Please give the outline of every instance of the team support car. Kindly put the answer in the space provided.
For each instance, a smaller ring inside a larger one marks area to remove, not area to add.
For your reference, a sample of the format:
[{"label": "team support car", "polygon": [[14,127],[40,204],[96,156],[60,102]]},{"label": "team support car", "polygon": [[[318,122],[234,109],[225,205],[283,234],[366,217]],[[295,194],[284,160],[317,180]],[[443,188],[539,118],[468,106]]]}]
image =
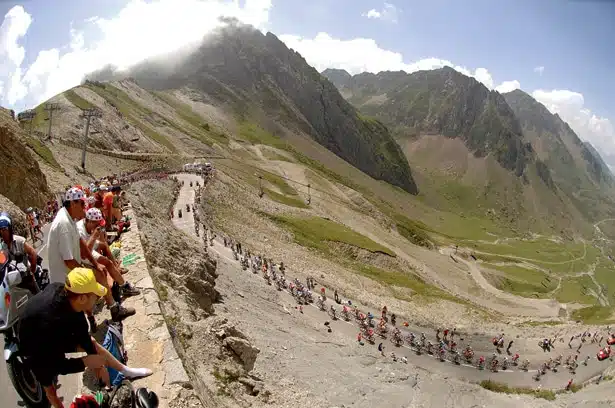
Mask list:
[{"label": "team support car", "polygon": [[606,347],[601,349],[600,349],[598,353],[597,354],[597,359],[600,361],[604,360],[610,357],[611,353],[611,349],[610,347]]},{"label": "team support car", "polygon": [[610,345],[615,345],[615,336],[611,335],[613,336],[610,336],[607,340],[607,344]]}]

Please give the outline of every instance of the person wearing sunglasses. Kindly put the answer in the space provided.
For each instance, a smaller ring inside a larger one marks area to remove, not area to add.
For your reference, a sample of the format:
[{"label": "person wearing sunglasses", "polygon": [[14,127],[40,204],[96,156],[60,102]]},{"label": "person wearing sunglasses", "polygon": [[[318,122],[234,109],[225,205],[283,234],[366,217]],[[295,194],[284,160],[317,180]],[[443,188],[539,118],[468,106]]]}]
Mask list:
[{"label": "person wearing sunglasses", "polygon": [[[93,371],[107,386],[111,385],[107,368],[111,368],[122,373],[126,379],[144,378],[152,374],[150,369],[129,367],[123,364],[89,335],[87,322],[83,314],[90,314],[99,298],[105,296],[109,290],[98,282],[93,269],[78,267],[73,269],[66,275],[64,283],[52,283],[26,303],[19,322],[18,331],[20,342],[20,350],[31,368],[36,378],[41,384],[51,405],[55,408],[65,407],[57,394],[57,387],[53,384],[56,376],[82,372],[87,368]],[[65,354],[74,352],[86,353],[84,357],[68,358]]]},{"label": "person wearing sunglasses", "polygon": [[[48,235],[48,253],[50,276],[50,282],[60,283],[64,282],[69,271],[75,268],[84,266],[82,256],[86,259],[96,274],[99,283],[108,288],[106,269],[96,261],[86,243],[80,235],[75,220],[79,221],[85,217],[85,210],[86,198],[84,192],[80,188],[72,187],[65,193],[63,208],[59,211],[51,225]],[[114,321],[120,321],[135,314],[134,309],[123,307],[113,299],[111,291],[107,291],[104,297],[108,308]],[[93,314],[88,314],[91,331],[95,330],[96,324]]]}]

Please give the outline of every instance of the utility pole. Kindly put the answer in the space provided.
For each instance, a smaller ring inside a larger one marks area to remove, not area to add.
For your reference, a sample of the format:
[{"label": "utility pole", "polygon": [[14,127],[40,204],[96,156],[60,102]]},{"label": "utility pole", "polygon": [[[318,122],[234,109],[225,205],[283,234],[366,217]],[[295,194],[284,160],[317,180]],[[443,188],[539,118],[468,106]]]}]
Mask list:
[{"label": "utility pole", "polygon": [[31,136],[32,130],[32,122],[34,119],[36,115],[36,111],[34,110],[26,110],[26,111],[19,113],[17,118],[20,123],[24,123],[27,122],[29,126],[28,127],[29,136]]},{"label": "utility pole", "polygon": [[44,108],[44,110],[48,112],[48,119],[49,123],[47,136],[47,140],[51,140],[52,123],[53,113],[55,111],[60,109],[59,104],[55,103],[47,103]]},{"label": "utility pole", "polygon": [[85,169],[85,164],[87,148],[89,132],[90,122],[93,117],[98,117],[98,118],[102,116],[102,112],[97,108],[91,108],[87,109],[84,109],[81,118],[86,119],[86,123],[85,130],[83,145],[82,154],[82,159],[81,166],[84,171]]}]

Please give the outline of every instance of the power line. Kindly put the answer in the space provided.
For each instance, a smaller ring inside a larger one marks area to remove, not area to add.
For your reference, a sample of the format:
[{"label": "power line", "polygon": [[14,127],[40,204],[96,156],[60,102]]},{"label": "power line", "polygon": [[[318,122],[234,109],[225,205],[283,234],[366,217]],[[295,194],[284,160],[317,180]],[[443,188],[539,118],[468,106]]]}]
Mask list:
[{"label": "power line", "polygon": [[81,118],[86,119],[86,123],[85,127],[83,144],[82,153],[81,167],[85,172],[85,164],[87,148],[89,133],[90,123],[92,118],[98,118],[102,117],[102,112],[100,109],[93,107],[94,108],[84,109]]},{"label": "power line", "polygon": [[[339,199],[333,198],[330,192],[314,188],[310,184],[306,184],[288,177],[284,176],[264,170],[256,166],[251,165],[233,158],[226,157],[225,160],[229,160],[253,168],[257,170],[271,175],[284,180],[289,181],[301,186],[307,187],[312,190],[326,194],[326,196],[316,195],[312,195],[308,189],[308,204],[311,204],[311,198],[313,197],[323,201],[325,201],[336,204],[345,205],[349,204]],[[215,166],[220,166],[236,172],[243,173],[250,177],[255,175],[243,169],[241,169],[217,162]],[[259,197],[261,197],[260,191],[259,187]]]},{"label": "power line", "polygon": [[60,109],[60,108],[59,104],[55,103],[49,103],[45,104],[44,110],[48,112],[48,119],[49,123],[47,136],[47,140],[51,140],[52,130],[52,128],[53,112]]},{"label": "power line", "polygon": [[265,170],[261,168],[230,157],[225,157],[226,160],[234,161],[241,164],[255,169],[259,171],[270,175],[279,178],[283,179],[304,187],[311,188],[311,190],[317,191],[326,194],[330,194],[330,191],[326,191],[311,187],[309,183],[307,184],[276,173]]},{"label": "power line", "polygon": [[28,129],[28,135],[31,136],[32,130],[32,123],[34,119],[36,116],[36,111],[34,110],[26,110],[26,111],[19,113],[17,118],[20,123],[25,123],[27,122],[29,124]]}]

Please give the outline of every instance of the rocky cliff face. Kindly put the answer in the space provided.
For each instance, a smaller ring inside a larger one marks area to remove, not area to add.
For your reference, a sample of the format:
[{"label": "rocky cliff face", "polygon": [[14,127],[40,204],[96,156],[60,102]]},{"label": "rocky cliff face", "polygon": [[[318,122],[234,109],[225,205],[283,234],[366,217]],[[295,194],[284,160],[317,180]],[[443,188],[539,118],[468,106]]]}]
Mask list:
[{"label": "rocky cliff face", "polygon": [[[403,72],[382,72],[376,75],[365,73],[352,77],[349,86],[346,81],[339,84],[350,92],[349,101],[357,106],[366,114],[374,116],[393,129],[397,137],[407,137],[422,133],[440,134],[453,138],[461,138],[469,149],[478,157],[493,155],[502,167],[514,172],[518,176],[522,175],[533,156],[532,146],[524,139],[521,126],[503,97],[499,93],[489,90],[479,82],[450,68],[446,67],[438,70],[421,71],[410,74]],[[338,72],[325,71],[332,81],[345,77]]]},{"label": "rocky cliff face", "polygon": [[0,108],[0,163],[2,163],[2,170],[0,174],[0,193],[22,209],[32,206],[41,207],[51,197],[45,176],[41,171],[38,164],[26,146],[26,136],[22,135],[18,124],[11,118],[10,111]]},{"label": "rocky cliff face", "polygon": [[565,191],[572,192],[583,188],[587,188],[611,186],[613,182],[611,172],[591,144],[581,141],[574,131],[556,114],[551,114],[546,107],[521,90],[517,90],[503,95],[521,123],[524,135],[533,145],[538,155],[545,163],[553,174],[553,177]]},{"label": "rocky cliff face", "polygon": [[198,50],[170,69],[157,62],[148,62],[134,69],[130,74],[141,85],[150,89],[175,89],[183,87],[199,90],[209,99],[230,107],[241,116],[243,120],[273,121],[287,129],[304,133],[342,158],[373,177],[400,187],[413,194],[417,194],[417,188],[405,157],[385,126],[373,120],[365,118],[343,98],[333,84],[324,78],[297,53],[289,49],[272,33],[265,35],[252,28],[234,26],[223,30],[201,46]]}]

